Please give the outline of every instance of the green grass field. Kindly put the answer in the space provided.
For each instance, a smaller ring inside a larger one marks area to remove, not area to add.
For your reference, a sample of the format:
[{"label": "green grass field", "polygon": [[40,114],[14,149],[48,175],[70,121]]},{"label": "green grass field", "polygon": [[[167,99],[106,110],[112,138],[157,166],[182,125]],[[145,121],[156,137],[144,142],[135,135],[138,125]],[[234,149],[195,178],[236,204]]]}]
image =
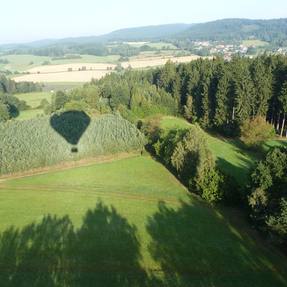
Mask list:
[{"label": "green grass field", "polygon": [[51,102],[51,100],[52,94],[48,92],[31,92],[33,93],[15,94],[15,96],[20,100],[24,100],[27,104],[33,108],[35,108],[39,107],[40,104],[43,99],[45,99],[49,102]]},{"label": "green grass field", "polygon": [[[232,176],[241,184],[245,184],[248,178],[250,170],[254,165],[256,161],[261,159],[261,155],[260,151],[253,151],[247,150],[241,142],[237,139],[230,139],[213,135],[206,133],[207,143],[210,150],[211,150],[220,169],[226,173]],[[185,129],[191,126],[185,119],[172,117],[163,117],[161,121],[161,127],[164,129]],[[263,148],[266,152],[270,147],[277,146],[287,146],[287,141],[274,139],[275,140],[270,140],[263,145]]]},{"label": "green grass field", "polygon": [[118,63],[118,61],[120,57],[119,55],[98,56],[88,55],[79,55],[82,57],[79,59],[67,59],[51,60],[51,64],[55,65],[56,64],[60,64],[79,63],[109,63],[114,64]]},{"label": "green grass field", "polygon": [[6,55],[0,58],[6,59],[10,62],[9,63],[3,67],[1,67],[11,71],[17,71],[22,72],[28,69],[38,66],[42,65],[42,63],[46,61],[50,61],[50,57],[41,56],[27,55]]},{"label": "green grass field", "polygon": [[53,58],[44,56],[24,55],[6,55],[4,56],[0,56],[0,58],[6,59],[10,62],[7,65],[1,64],[0,69],[23,72],[27,70],[35,67],[40,66],[45,62],[49,62],[54,65],[58,64],[81,63],[117,63],[120,57],[119,55],[99,56],[85,55],[81,55],[81,59],[57,59],[53,60]]},{"label": "green grass field", "polygon": [[51,83],[45,83],[43,89],[43,91],[47,92],[63,90],[70,90],[79,87],[83,86],[83,82],[59,82],[55,83],[49,82]]},{"label": "green grass field", "polygon": [[253,46],[258,47],[265,47],[269,45],[269,43],[264,41],[253,39],[255,40],[246,40],[242,41],[242,44],[245,46],[249,47]]},{"label": "green grass field", "polygon": [[286,260],[266,243],[260,241],[233,210],[214,210],[193,196],[189,195],[186,190],[164,167],[147,156],[138,156],[131,158],[28,177],[4,181],[0,183],[0,286],[22,286],[23,281],[28,286],[179,286],[279,286],[287,286]]},{"label": "green grass field", "polygon": [[33,92],[31,93],[15,94],[16,97],[20,100],[24,100],[31,108],[27,110],[21,111],[19,115],[16,119],[19,120],[26,120],[31,119],[44,114],[44,112],[42,108],[38,108],[42,100],[45,99],[49,102],[51,102],[52,93],[48,92]]}]

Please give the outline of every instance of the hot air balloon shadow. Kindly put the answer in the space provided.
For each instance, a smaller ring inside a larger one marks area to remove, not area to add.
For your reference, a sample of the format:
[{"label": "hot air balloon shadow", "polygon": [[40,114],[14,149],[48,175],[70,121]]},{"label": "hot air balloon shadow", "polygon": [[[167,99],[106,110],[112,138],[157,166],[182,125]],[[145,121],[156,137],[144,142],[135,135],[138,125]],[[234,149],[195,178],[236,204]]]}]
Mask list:
[{"label": "hot air balloon shadow", "polygon": [[50,119],[50,123],[53,129],[65,139],[69,143],[72,145],[71,152],[76,154],[78,151],[77,145],[80,139],[86,130],[90,123],[90,118],[85,112],[81,111],[68,111],[58,114],[53,114]]}]

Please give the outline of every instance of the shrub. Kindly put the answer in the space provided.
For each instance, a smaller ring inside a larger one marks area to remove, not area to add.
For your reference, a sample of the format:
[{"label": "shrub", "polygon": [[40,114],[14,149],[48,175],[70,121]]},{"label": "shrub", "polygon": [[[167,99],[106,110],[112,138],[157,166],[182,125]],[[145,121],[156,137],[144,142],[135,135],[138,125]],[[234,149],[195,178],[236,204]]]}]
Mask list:
[{"label": "shrub", "polygon": [[241,140],[249,147],[254,147],[258,146],[263,142],[271,138],[276,134],[272,125],[266,122],[266,120],[262,117],[256,117],[256,118],[249,120],[244,121],[240,128],[241,136]]}]

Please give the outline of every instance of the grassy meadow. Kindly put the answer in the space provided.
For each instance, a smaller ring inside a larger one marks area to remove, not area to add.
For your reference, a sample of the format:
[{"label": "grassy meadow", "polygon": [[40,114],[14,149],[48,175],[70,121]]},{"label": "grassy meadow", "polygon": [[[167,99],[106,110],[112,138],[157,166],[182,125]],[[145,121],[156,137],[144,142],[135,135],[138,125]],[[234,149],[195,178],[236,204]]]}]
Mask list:
[{"label": "grassy meadow", "polygon": [[[239,184],[245,184],[248,178],[250,169],[253,167],[256,161],[261,159],[261,151],[257,150],[247,150],[239,139],[234,139],[226,138],[216,135],[206,133],[207,144],[209,148],[212,152],[214,156],[218,166],[221,169],[226,173],[231,175],[237,180]],[[185,119],[168,116],[161,119],[161,128],[168,130],[169,129],[187,129],[192,125],[185,120]],[[287,140],[280,140],[275,138],[264,143],[262,147],[265,152],[271,147],[276,146],[287,146]]]},{"label": "grassy meadow", "polygon": [[242,41],[242,44],[245,46],[249,47],[253,46],[258,47],[265,47],[269,45],[269,43],[261,40],[253,39],[249,39],[251,40],[246,40]]},{"label": "grassy meadow", "polygon": [[120,56],[119,55],[99,56],[85,55],[81,55],[79,59],[71,59],[69,58],[65,59],[63,58],[59,59],[51,57],[44,56],[26,55],[5,55],[0,57],[1,59],[6,59],[10,62],[6,65],[2,65],[1,69],[5,69],[15,72],[13,71],[23,72],[30,69],[37,67],[42,67],[43,64],[48,62],[52,65],[59,65],[77,63],[105,63],[116,64]]},{"label": "grassy meadow", "polygon": [[266,243],[261,242],[233,210],[212,209],[195,197],[188,194],[185,188],[161,165],[148,156],[138,156],[125,159],[27,177],[2,181],[0,185],[0,266],[6,266],[0,274],[1,286],[20,286],[22,281],[31,286],[75,286],[106,286],[281,286],[287,286],[286,266],[284,259]]},{"label": "grassy meadow", "polygon": [[19,100],[23,100],[31,107],[27,110],[21,111],[20,112],[19,116],[15,119],[20,120],[27,120],[32,119],[38,117],[36,116],[44,115],[44,111],[43,110],[40,106],[42,100],[45,99],[50,103],[51,102],[52,94],[51,92],[30,92],[32,93],[15,94],[15,95]]},{"label": "grassy meadow", "polygon": [[39,107],[40,104],[43,99],[45,99],[49,102],[51,102],[52,93],[48,92],[31,92],[33,93],[28,93],[18,94],[14,95],[20,100],[22,100],[26,102],[31,108],[35,108]]}]

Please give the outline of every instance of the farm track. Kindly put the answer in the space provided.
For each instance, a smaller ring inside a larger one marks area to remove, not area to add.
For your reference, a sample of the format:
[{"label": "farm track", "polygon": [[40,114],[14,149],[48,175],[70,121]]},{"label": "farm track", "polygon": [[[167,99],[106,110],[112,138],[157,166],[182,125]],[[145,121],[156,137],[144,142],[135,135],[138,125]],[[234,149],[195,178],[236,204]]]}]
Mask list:
[{"label": "farm track", "polygon": [[139,156],[139,154],[137,153],[117,153],[119,154],[109,155],[104,155],[90,158],[82,159],[75,161],[71,161],[60,163],[59,164],[45,167],[32,169],[26,172],[21,172],[10,174],[0,176],[0,184],[8,180],[21,178],[34,176],[35,175],[39,175],[46,174],[52,172],[62,171],[80,167],[85,167],[97,164],[105,163],[123,159],[135,157]]},{"label": "farm track", "polygon": [[[179,200],[174,198],[168,197],[157,197],[146,195],[142,196],[134,193],[128,192],[124,192],[120,190],[116,190],[115,186],[104,185],[102,186],[84,186],[86,187],[79,186],[67,185],[63,186],[57,185],[58,186],[48,185],[25,185],[21,187],[10,186],[4,184],[0,184],[0,190],[27,191],[31,191],[31,190],[35,191],[56,192],[61,192],[76,193],[83,192],[86,194],[90,194],[97,195],[101,197],[114,197],[140,201],[144,201],[157,203],[161,201],[172,204],[176,204],[179,203]],[[106,191],[106,189],[113,189],[116,191]]]}]

